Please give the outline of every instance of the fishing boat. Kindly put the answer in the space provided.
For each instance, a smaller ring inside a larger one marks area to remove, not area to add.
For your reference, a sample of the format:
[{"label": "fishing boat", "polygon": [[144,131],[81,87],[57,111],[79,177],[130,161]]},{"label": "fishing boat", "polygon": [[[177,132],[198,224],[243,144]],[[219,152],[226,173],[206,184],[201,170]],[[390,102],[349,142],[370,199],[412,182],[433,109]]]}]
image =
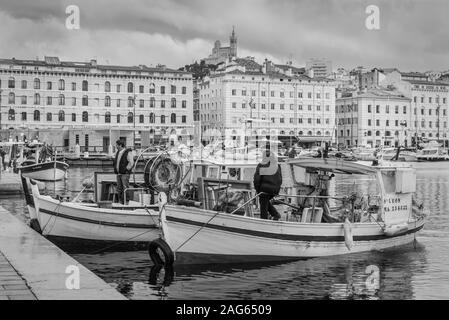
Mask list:
[{"label": "fishing boat", "polygon": [[388,147],[390,148],[383,148],[379,154],[379,157],[384,160],[391,160],[403,162],[417,162],[418,158],[416,152],[411,151],[409,150],[401,149],[398,155],[398,149],[393,147]]},{"label": "fishing boat", "polygon": [[372,161],[376,159],[376,158],[374,155],[375,149],[369,146],[361,146],[357,148],[354,148],[353,150],[353,154],[357,160],[362,161]]},{"label": "fishing boat", "polygon": [[[369,166],[337,159],[293,159],[286,163],[293,176],[294,185],[293,192],[279,195],[275,201],[295,209],[278,221],[260,219],[253,213],[254,201],[259,195],[253,196],[230,212],[217,207],[196,208],[160,202],[162,237],[151,244],[153,261],[158,260],[163,261],[162,257],[154,258],[155,248],[160,247],[164,254],[164,260],[170,262],[172,256],[175,264],[194,263],[223,263],[296,260],[306,258],[338,255],[390,248],[412,243],[415,239],[417,232],[423,228],[425,219],[422,207],[412,199],[416,188],[416,176],[414,168],[402,166]],[[339,197],[329,195],[330,182],[336,174],[355,175],[367,175],[377,182],[377,194],[364,195],[356,194]],[[221,187],[225,186],[232,181],[221,181]],[[335,203],[340,203],[340,207],[331,207]]]},{"label": "fishing boat", "polygon": [[[33,143],[25,145],[29,152],[27,158],[22,162],[21,162],[17,168],[23,176],[32,179],[42,181],[58,181],[65,178],[69,165],[66,163],[61,161],[57,161],[57,155],[53,155],[51,150],[46,146],[41,143]],[[41,148],[43,152],[46,152],[43,157],[40,156]],[[55,159],[51,160],[51,155]],[[48,157],[44,156],[48,153]]]},{"label": "fishing boat", "polygon": [[40,194],[35,181],[22,177],[27,206],[30,216],[30,225],[44,236],[64,246],[81,245],[88,247],[102,246],[122,242],[121,247],[135,247],[144,246],[150,241],[158,237],[158,213],[157,206],[134,204],[126,205],[107,203],[82,203],[63,200]]},{"label": "fishing boat", "polygon": [[[151,193],[156,193],[162,191],[169,192],[172,183],[179,183],[179,175],[175,164],[165,157],[158,157],[148,161],[141,180],[141,186],[137,188],[131,187],[125,191],[125,204],[116,203],[108,197],[113,194],[111,190],[112,185],[109,180],[111,173],[100,173],[94,175],[95,179],[92,184],[95,188],[94,201],[86,202],[78,202],[78,196],[72,199],[59,196],[55,197],[40,194],[35,181],[22,176],[22,182],[26,201],[31,220],[30,225],[38,232],[61,245],[67,247],[79,246],[90,247],[105,246],[111,243],[114,247],[127,248],[137,248],[146,247],[150,241],[159,237],[159,208],[157,203],[153,203]],[[126,192],[131,193],[131,191],[138,191],[140,201],[126,199]]]},{"label": "fishing boat", "polygon": [[33,163],[30,161],[25,160],[18,168],[22,175],[31,179],[42,181],[58,181],[64,179],[69,166],[67,163],[58,161],[50,161],[38,163]]},{"label": "fishing boat", "polygon": [[434,143],[430,144],[430,143],[420,151],[417,155],[418,162],[419,161],[448,161],[449,159],[449,155],[447,149],[442,148],[438,143]]}]

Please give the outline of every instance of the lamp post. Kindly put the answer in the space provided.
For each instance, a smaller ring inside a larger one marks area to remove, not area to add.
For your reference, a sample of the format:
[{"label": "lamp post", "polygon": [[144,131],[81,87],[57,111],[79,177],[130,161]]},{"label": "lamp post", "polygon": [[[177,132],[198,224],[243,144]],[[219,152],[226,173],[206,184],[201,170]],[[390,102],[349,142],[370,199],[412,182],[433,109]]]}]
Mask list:
[{"label": "lamp post", "polygon": [[419,111],[417,105],[417,98],[416,96],[415,107],[414,111],[415,113],[415,140],[414,147],[418,148],[418,128],[419,124],[418,117],[418,113]]},{"label": "lamp post", "polygon": [[136,141],[135,130],[135,126],[136,110],[136,95],[134,92],[133,99],[133,147],[135,148]]},{"label": "lamp post", "polygon": [[440,110],[439,95],[437,95],[437,118],[438,116],[437,121],[437,141],[439,144],[440,138]]},{"label": "lamp post", "polygon": [[[407,126],[407,122],[408,121],[404,120],[400,122],[400,126],[401,126],[404,139],[404,147],[406,147],[407,141],[406,143],[405,128]],[[400,147],[400,142],[399,145]]]},{"label": "lamp post", "polygon": [[354,115],[353,111],[354,107],[354,102],[352,99],[351,104],[351,145],[352,147],[354,143],[353,142],[353,119]]},{"label": "lamp post", "polygon": [[2,112],[1,114],[2,108],[2,94],[3,90],[1,88],[0,91],[0,139],[1,141],[2,133],[2,125],[1,127],[2,123]]}]

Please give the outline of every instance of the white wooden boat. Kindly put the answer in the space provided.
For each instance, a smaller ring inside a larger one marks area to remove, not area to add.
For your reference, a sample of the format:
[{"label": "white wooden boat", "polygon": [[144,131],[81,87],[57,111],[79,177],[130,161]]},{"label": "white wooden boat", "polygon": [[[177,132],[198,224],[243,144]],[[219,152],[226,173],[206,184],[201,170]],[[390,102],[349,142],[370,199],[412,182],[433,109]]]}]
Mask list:
[{"label": "white wooden boat", "polygon": [[31,179],[43,181],[56,181],[64,179],[66,175],[67,170],[69,166],[67,163],[58,161],[51,161],[40,163],[32,163],[28,161],[24,161],[18,168],[23,176]]},{"label": "white wooden boat", "polygon": [[[326,196],[325,188],[316,190],[318,195],[303,195],[309,203],[302,202],[296,220],[284,218],[280,221],[263,220],[253,216],[246,209],[250,202],[245,203],[245,215],[239,215],[169,204],[161,205],[161,222],[163,238],[174,254],[175,263],[217,263],[294,260],[304,258],[338,255],[397,247],[413,242],[417,233],[424,225],[425,218],[421,208],[415,205],[411,197],[415,191],[416,177],[414,169],[407,167],[373,167],[335,159],[297,159],[287,162],[295,174],[296,194],[289,194],[288,198],[301,197],[301,188],[319,181],[321,186],[331,179],[333,174],[360,174],[373,175],[379,186],[379,194],[368,198],[366,203],[357,198],[346,197],[350,205],[342,209],[343,215],[338,218],[328,207],[331,196]],[[362,203],[360,209],[354,203]]]},{"label": "white wooden boat", "polygon": [[[404,150],[400,150],[400,152],[396,161],[405,162],[417,162],[418,160],[417,154],[415,152]],[[386,160],[392,160],[396,158],[397,152],[397,148],[396,148],[390,147],[392,148],[383,148],[379,155],[381,159]]]},{"label": "white wooden boat", "polygon": [[418,162],[419,161],[447,161],[449,160],[449,156],[446,150],[437,146],[435,147],[428,147],[421,150],[417,155]]},{"label": "white wooden boat", "polygon": [[69,244],[101,246],[122,243],[122,247],[146,245],[152,240],[159,236],[158,213],[158,206],[126,205],[108,203],[108,207],[103,207],[97,203],[82,203],[63,201],[40,194],[35,181],[22,177],[27,205],[31,220],[31,226],[45,236],[62,244]]},{"label": "white wooden boat", "polygon": [[376,159],[374,155],[374,153],[375,149],[370,147],[358,147],[360,148],[355,148],[353,151],[353,155],[355,156],[357,160],[364,161],[372,161]]},{"label": "white wooden boat", "polygon": [[[53,150],[41,143],[37,142],[33,142],[25,145],[28,155],[24,161],[21,161],[17,168],[23,176],[31,179],[43,181],[56,181],[64,179],[66,176],[69,165],[67,163],[60,161],[56,161],[58,155],[52,156]],[[42,150],[46,152],[50,152],[48,156],[41,160],[39,155]]]}]

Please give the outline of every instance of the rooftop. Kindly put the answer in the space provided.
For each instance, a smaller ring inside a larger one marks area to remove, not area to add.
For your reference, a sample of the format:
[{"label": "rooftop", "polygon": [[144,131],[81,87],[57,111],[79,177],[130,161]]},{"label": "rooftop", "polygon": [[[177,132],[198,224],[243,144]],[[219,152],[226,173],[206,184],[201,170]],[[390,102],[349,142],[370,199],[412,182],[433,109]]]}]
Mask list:
[{"label": "rooftop", "polygon": [[449,86],[449,84],[447,82],[435,81],[416,80],[415,80],[406,80],[412,84],[416,84],[427,85]]},{"label": "rooftop", "polygon": [[189,74],[188,72],[181,71],[165,67],[166,66],[159,65],[155,67],[149,67],[145,65],[133,66],[104,65],[98,65],[95,59],[88,62],[62,61],[57,57],[45,57],[44,60],[37,60],[17,59],[13,58],[11,59],[4,59],[0,58],[0,64],[12,65],[27,66],[37,66],[53,68],[56,67],[61,67],[83,69],[91,69],[116,71],[135,72],[164,72],[168,73]]},{"label": "rooftop", "polygon": [[378,98],[399,99],[412,100],[403,94],[397,91],[384,89],[380,88],[371,88],[373,89],[369,89],[365,92],[360,92],[355,95],[342,97],[343,98]]}]

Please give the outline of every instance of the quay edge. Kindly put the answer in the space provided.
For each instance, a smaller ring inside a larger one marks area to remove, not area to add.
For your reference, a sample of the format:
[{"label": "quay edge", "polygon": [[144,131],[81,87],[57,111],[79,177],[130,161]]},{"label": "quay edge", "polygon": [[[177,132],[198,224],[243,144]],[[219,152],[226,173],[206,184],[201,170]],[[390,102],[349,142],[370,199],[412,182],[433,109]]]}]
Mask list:
[{"label": "quay edge", "polygon": [[[0,251],[17,273],[24,281],[34,296],[39,300],[127,300],[124,296],[89,270],[24,223],[0,206]],[[67,279],[75,272],[70,272],[71,266],[75,266],[79,269],[80,289],[68,289],[66,284],[71,282]]]}]

